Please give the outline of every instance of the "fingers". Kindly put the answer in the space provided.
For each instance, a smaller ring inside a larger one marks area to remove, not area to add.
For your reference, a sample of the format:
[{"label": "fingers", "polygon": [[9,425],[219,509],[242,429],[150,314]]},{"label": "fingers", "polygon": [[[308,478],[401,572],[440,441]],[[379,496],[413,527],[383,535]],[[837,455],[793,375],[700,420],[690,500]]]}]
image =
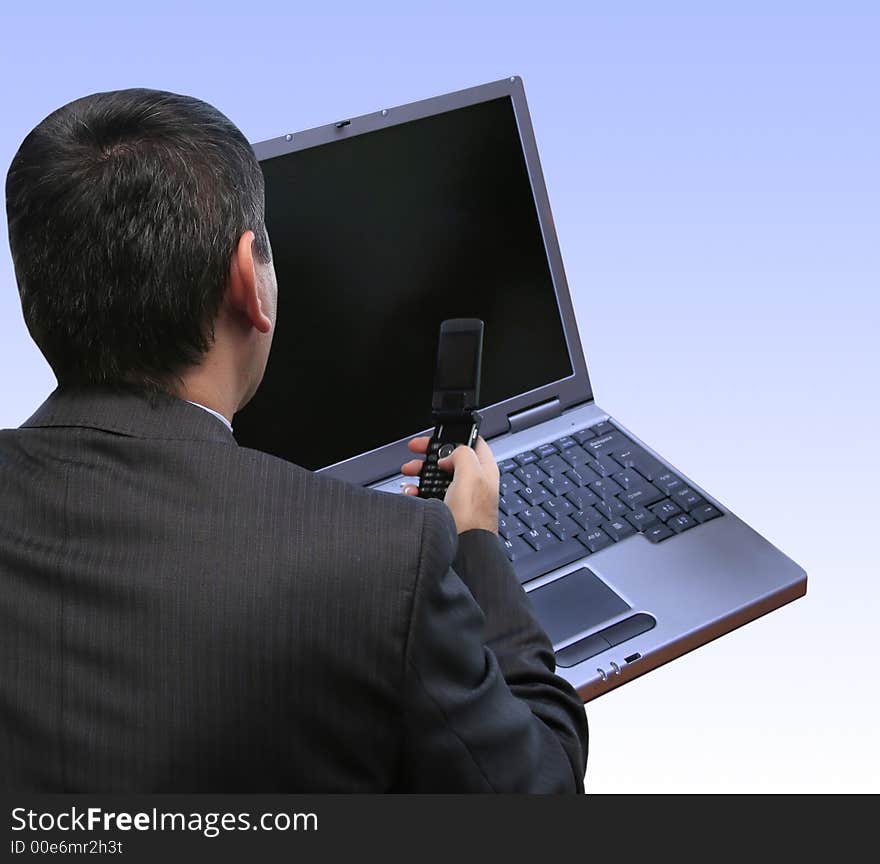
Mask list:
[{"label": "fingers", "polygon": [[409,441],[407,445],[412,452],[423,454],[427,451],[427,447],[430,440],[430,436],[417,436]]},{"label": "fingers", "polygon": [[479,461],[474,450],[466,445],[458,445],[450,456],[443,458],[438,461],[438,467],[446,471],[454,472],[458,475],[461,471],[469,474],[479,471]]},{"label": "fingers", "polygon": [[403,487],[403,493],[409,495],[418,495],[418,487],[412,484],[408,484]]},{"label": "fingers", "polygon": [[[500,472],[491,449],[483,437],[478,436],[475,448],[470,448],[465,445],[459,445],[451,455],[438,461],[438,467],[447,472],[463,472],[467,475],[482,471],[497,480]],[[424,463],[424,459],[412,459],[401,465],[401,472],[404,476],[415,477],[420,475]],[[426,452],[431,436],[417,436],[409,441],[407,445],[412,452],[422,454]],[[416,486],[408,485],[404,487],[405,494],[419,494]]]},{"label": "fingers", "polygon": [[475,448],[475,452],[481,464],[485,467],[495,466],[497,469],[497,464],[491,449],[488,444],[482,436],[478,436]]},{"label": "fingers", "polygon": [[[430,440],[430,436],[417,436],[407,442],[408,449],[415,453],[422,454],[426,453],[428,444]],[[415,459],[402,464],[401,471],[404,475],[411,476],[418,476],[421,470],[423,460]]]},{"label": "fingers", "polygon": [[407,476],[418,476],[424,463],[424,460],[418,459],[414,459],[404,463],[401,467],[401,473]]}]

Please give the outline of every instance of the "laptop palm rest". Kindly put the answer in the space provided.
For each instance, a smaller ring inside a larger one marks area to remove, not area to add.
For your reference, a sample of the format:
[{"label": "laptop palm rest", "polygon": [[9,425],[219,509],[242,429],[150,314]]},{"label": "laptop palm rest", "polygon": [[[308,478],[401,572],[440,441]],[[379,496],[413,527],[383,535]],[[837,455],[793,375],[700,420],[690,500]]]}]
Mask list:
[{"label": "laptop palm rest", "polygon": [[[538,618],[555,648],[577,635],[592,630],[599,625],[632,609],[622,598],[588,568],[581,568],[527,593]],[[570,667],[653,628],[657,622],[651,615],[641,612],[626,618],[591,635],[587,635],[556,651],[557,666]]]},{"label": "laptop palm rest", "polygon": [[591,630],[603,622],[629,611],[632,607],[588,568],[583,567],[532,591],[527,594],[534,607],[537,617],[555,646],[565,642],[575,635]]}]

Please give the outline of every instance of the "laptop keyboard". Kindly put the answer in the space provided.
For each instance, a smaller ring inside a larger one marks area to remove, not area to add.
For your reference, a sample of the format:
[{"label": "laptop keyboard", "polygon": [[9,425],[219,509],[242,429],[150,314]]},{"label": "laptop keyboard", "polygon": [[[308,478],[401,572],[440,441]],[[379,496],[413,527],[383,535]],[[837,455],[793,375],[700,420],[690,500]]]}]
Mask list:
[{"label": "laptop keyboard", "polygon": [[651,543],[663,542],[724,514],[648,452],[625,436],[616,426],[606,421],[521,453],[500,463],[499,531],[507,554],[522,583],[642,533]]}]

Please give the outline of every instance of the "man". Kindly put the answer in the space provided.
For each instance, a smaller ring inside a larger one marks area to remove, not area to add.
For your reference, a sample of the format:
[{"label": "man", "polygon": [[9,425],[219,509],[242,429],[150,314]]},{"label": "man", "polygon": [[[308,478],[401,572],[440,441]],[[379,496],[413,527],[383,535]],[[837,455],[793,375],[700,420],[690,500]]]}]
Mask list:
[{"label": "man", "polygon": [[[223,114],[199,100],[161,91],[136,89],[93,94],[54,111],[25,138],[10,167],[5,190],[10,244],[25,321],[60,385],[21,428],[0,433],[0,785],[14,791],[578,791],[583,789],[587,735],[583,706],[572,688],[555,674],[553,649],[534,617],[497,538],[498,470],[487,443],[459,448],[441,465],[455,474],[444,503],[358,488],[236,444],[230,422],[256,391],[265,369],[276,318],[277,288],[265,226],[262,173],[246,138]],[[416,476],[427,439],[415,438],[404,474]]]}]

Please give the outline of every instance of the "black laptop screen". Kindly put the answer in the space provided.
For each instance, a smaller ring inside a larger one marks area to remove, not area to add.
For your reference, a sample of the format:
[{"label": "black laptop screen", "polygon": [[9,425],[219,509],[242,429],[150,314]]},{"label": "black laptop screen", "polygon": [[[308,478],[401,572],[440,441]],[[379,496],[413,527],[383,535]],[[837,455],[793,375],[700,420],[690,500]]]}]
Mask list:
[{"label": "black laptop screen", "polygon": [[445,318],[480,318],[485,322],[481,402],[484,407],[573,374],[511,99],[503,97],[262,161],[266,185],[267,223],[278,282],[278,318],[266,374],[256,396],[233,420],[238,443],[268,452],[316,470],[403,438],[432,425],[430,411],[439,327]]}]

